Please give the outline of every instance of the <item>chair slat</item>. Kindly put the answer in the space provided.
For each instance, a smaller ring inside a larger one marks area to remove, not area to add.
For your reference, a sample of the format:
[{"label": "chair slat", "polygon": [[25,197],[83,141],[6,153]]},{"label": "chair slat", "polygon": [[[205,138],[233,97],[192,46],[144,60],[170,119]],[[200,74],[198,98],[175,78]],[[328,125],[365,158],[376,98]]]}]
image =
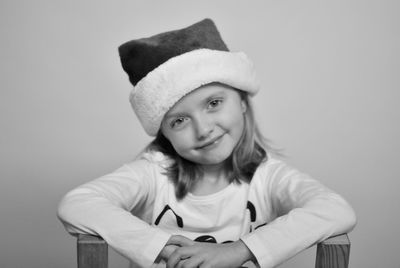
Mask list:
[{"label": "chair slat", "polygon": [[316,260],[315,268],[348,268],[350,251],[350,241],[347,234],[344,234],[332,237],[331,237],[317,245]]},{"label": "chair slat", "polygon": [[78,260],[78,268],[108,268],[108,245],[104,240],[99,237],[94,236],[90,235],[86,235],[80,234],[78,237],[77,245],[78,257],[77,262]]}]

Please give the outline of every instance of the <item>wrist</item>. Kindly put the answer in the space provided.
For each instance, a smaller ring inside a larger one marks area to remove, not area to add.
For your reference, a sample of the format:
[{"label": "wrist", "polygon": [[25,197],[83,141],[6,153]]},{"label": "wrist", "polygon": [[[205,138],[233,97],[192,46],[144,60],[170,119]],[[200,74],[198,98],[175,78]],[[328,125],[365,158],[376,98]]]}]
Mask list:
[{"label": "wrist", "polygon": [[252,252],[250,250],[243,241],[239,239],[239,240],[232,243],[232,245],[234,249],[236,255],[241,262],[242,264],[248,261],[252,261],[252,262],[256,263],[256,259]]}]

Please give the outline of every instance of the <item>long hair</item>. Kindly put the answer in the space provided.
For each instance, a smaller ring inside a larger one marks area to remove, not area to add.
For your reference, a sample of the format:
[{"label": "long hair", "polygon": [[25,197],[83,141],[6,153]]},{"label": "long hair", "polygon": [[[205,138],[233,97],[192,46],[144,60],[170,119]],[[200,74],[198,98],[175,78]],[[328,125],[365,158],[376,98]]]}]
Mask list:
[{"label": "long hair", "polygon": [[[249,183],[252,178],[254,173],[261,162],[266,161],[268,157],[267,150],[272,149],[267,144],[266,140],[260,132],[255,120],[251,102],[247,93],[243,91],[238,90],[242,100],[246,105],[246,109],[244,113],[244,129],[242,135],[234,149],[231,155],[227,160],[228,181],[238,183],[244,182]],[[175,194],[178,200],[184,198],[191,189],[197,179],[201,178],[203,173],[199,165],[183,158],[177,153],[167,138],[159,131],[155,139],[146,147],[145,151],[159,151],[174,160],[172,165],[166,169],[166,174],[173,183],[175,187]]]}]

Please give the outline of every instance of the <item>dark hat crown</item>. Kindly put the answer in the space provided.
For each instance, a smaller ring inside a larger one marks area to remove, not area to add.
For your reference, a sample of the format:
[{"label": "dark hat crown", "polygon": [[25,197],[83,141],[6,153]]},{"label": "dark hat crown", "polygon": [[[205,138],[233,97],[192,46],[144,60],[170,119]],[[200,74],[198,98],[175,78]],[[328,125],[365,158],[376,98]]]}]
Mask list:
[{"label": "dark hat crown", "polygon": [[182,29],[166,32],[149,37],[130,41],[123,44],[119,47],[119,51],[122,67],[128,75],[131,83],[135,86],[138,82],[150,72],[169,59],[193,50],[204,48],[223,51],[229,51],[226,45],[222,39],[214,23],[211,19],[205,19],[184,29]]}]

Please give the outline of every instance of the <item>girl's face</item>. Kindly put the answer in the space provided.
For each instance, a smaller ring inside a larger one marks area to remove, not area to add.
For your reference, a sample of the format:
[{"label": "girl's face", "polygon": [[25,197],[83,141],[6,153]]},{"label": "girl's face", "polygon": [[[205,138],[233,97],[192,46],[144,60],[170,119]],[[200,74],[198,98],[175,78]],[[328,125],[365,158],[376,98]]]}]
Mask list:
[{"label": "girl's face", "polygon": [[189,94],[185,96],[168,111],[163,120],[161,126],[161,130],[163,134],[170,142],[178,154],[182,157],[193,162],[206,166],[209,165],[221,165],[230,156],[241,137],[244,127],[244,113],[246,110],[246,106],[238,91],[222,84],[217,83],[213,83],[201,87],[193,91]]}]

